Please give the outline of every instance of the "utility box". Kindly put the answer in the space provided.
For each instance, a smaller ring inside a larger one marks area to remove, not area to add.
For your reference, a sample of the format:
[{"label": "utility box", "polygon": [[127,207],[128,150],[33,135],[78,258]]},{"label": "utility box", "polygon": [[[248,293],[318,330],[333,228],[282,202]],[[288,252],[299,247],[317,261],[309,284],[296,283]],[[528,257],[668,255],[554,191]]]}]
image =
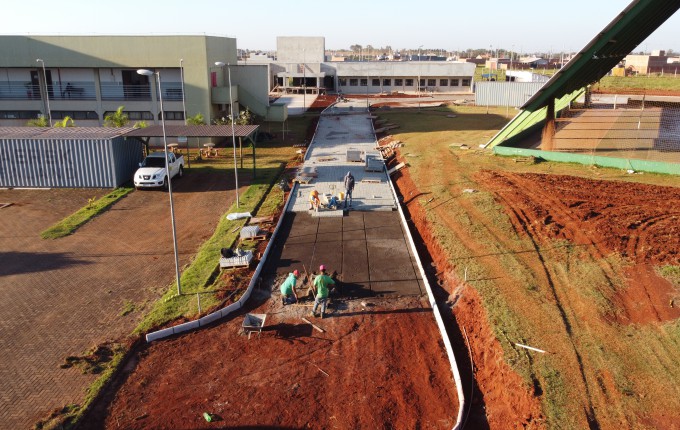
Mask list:
[{"label": "utility box", "polygon": [[367,151],[365,154],[365,171],[374,172],[382,172],[384,168],[384,162],[381,155],[378,151]]},{"label": "utility box", "polygon": [[346,161],[349,162],[361,162],[362,160],[362,151],[358,149],[352,148],[350,148],[346,150]]}]

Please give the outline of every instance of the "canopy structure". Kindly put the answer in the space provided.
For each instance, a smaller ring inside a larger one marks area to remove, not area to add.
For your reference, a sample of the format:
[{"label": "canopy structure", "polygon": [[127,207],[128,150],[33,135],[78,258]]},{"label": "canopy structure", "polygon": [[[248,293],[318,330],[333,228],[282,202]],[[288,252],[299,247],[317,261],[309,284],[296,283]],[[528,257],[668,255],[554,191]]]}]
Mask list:
[{"label": "canopy structure", "polygon": [[[582,94],[582,89],[598,81],[631,52],[680,8],[680,2],[676,0],[634,0],[608,25],[600,32],[564,67],[559,71],[537,92],[522,106],[522,111],[500,132],[490,140],[486,147],[492,147],[524,131],[546,118],[549,124],[554,118],[556,100],[564,106],[565,96],[571,97],[567,103]],[[540,112],[540,118],[535,117]]]},{"label": "canopy structure", "polygon": [[[165,125],[165,136],[168,138],[228,138],[233,137],[238,140],[241,165],[241,169],[243,166],[243,156],[242,152],[243,140],[245,139],[251,143],[253,150],[253,178],[256,174],[256,163],[255,152],[257,135],[259,127],[258,125],[234,125],[232,130],[232,125],[192,125],[188,126],[180,125]],[[134,129],[124,134],[126,136],[140,138],[147,144],[150,138],[162,138],[164,135],[162,125],[154,125],[149,127]]]}]

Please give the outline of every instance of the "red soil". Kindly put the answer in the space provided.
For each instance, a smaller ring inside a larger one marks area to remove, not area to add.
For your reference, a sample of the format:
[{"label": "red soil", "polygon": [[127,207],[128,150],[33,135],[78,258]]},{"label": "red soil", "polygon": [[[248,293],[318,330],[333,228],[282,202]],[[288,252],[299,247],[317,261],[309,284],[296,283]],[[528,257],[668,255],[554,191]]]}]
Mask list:
[{"label": "red soil", "polygon": [[[381,302],[373,301],[374,307],[345,309],[327,319],[312,319],[326,331],[322,334],[300,319],[311,309],[304,306],[281,307],[279,300],[268,299],[268,291],[256,290],[252,300],[262,304],[252,312],[268,312],[266,331],[251,338],[239,334],[242,315],[211,328],[152,344],[139,355],[139,363],[117,393],[106,418],[105,429],[143,429],[156,428],[176,429],[228,428],[451,428],[455,421],[457,400],[448,361],[438,338],[431,311],[420,299],[405,298]],[[206,422],[202,412],[212,413],[213,423]]]},{"label": "red soil", "polygon": [[680,317],[680,308],[668,305],[676,293],[670,283],[656,274],[653,267],[665,264],[678,265],[680,260],[680,189],[676,188],[614,181],[599,181],[569,176],[534,174],[521,174],[502,172],[483,172],[479,176],[488,188],[500,195],[514,223],[526,226],[535,237],[547,239],[566,239],[576,244],[586,245],[596,259],[616,252],[630,261],[632,265],[627,271],[628,284],[636,287],[625,289],[612,298],[622,311],[615,316],[621,323],[642,323],[673,320]]}]

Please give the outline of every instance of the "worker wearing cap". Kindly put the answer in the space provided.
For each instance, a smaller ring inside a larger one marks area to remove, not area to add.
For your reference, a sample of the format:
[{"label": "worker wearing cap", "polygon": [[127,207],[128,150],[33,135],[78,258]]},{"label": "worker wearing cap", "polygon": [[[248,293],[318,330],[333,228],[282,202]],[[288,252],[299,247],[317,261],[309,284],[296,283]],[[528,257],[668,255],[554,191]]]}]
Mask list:
[{"label": "worker wearing cap", "polygon": [[309,199],[310,203],[310,208],[308,209],[312,210],[312,209],[318,212],[321,203],[319,198],[319,194],[317,190],[313,189],[310,193]]},{"label": "worker wearing cap", "polygon": [[316,293],[316,297],[312,313],[314,317],[318,316],[316,312],[319,304],[321,304],[321,318],[324,318],[329,294],[329,285],[335,285],[335,281],[331,277],[327,275],[326,270],[324,265],[320,265],[320,274],[314,279],[313,288]]},{"label": "worker wearing cap", "polygon": [[296,303],[298,299],[297,295],[295,291],[295,287],[299,273],[298,269],[291,272],[285,280],[280,287],[280,289],[282,296],[282,301],[284,305]]}]

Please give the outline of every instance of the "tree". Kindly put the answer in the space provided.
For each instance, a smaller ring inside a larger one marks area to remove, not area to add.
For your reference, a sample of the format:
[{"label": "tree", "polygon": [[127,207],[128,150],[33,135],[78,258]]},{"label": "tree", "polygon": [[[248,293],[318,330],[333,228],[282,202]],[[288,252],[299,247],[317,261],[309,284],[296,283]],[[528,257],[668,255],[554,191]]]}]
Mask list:
[{"label": "tree", "polygon": [[203,115],[200,112],[195,115],[191,117],[188,117],[186,121],[188,126],[189,125],[206,125],[206,122]]},{"label": "tree", "polygon": [[104,126],[109,127],[125,127],[129,123],[129,119],[128,115],[124,113],[124,106],[119,106],[117,110],[114,113],[110,113],[104,117]]},{"label": "tree", "polygon": [[50,127],[50,125],[48,119],[43,115],[39,115],[38,118],[29,120],[26,124],[26,126],[35,127]]},{"label": "tree", "polygon": [[74,121],[71,117],[67,116],[65,116],[62,121],[57,121],[54,125],[55,128],[59,128],[74,127],[75,125]]}]

